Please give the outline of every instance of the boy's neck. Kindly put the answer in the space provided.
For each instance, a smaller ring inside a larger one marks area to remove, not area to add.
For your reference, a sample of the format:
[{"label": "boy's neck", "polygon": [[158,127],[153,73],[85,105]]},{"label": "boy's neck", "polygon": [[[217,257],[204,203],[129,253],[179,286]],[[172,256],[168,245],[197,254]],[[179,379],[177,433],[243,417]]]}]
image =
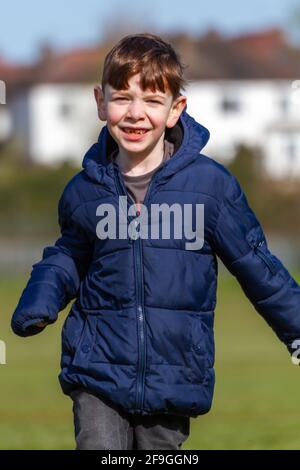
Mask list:
[{"label": "boy's neck", "polygon": [[164,154],[164,132],[160,139],[150,153],[146,155],[136,155],[129,154],[119,147],[119,151],[116,158],[116,162],[119,166],[121,172],[129,176],[138,176],[150,172],[154,169],[160,165],[163,160]]}]

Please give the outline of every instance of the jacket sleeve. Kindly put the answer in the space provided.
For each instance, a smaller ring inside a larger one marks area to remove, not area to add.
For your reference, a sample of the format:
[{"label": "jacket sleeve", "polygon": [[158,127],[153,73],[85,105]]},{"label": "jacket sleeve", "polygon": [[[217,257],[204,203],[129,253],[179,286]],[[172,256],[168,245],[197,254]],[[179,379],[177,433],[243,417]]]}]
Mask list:
[{"label": "jacket sleeve", "polygon": [[230,272],[236,277],[244,292],[251,302],[256,310],[272,328],[278,337],[286,346],[291,354],[295,350],[292,346],[293,341],[300,338],[300,287],[279,259],[269,251],[267,241],[261,225],[248,204],[247,199],[235,177],[230,175],[224,199],[221,205],[214,232],[213,241],[215,251]]},{"label": "jacket sleeve", "polygon": [[36,334],[44,329],[34,325],[41,320],[50,324],[55,322],[60,311],[76,296],[81,281],[87,272],[92,254],[92,246],[85,233],[83,228],[76,219],[76,212],[68,202],[63,192],[58,205],[58,218],[61,231],[61,235],[57,240],[54,245],[45,247],[40,261],[32,265],[32,270],[28,283],[23,291],[11,321],[11,327],[16,334],[24,337]]}]

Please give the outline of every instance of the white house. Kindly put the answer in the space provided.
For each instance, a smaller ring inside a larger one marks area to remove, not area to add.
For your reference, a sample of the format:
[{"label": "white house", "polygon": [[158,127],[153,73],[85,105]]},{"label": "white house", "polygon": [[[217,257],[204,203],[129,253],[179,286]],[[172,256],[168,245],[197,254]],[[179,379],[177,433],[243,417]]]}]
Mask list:
[{"label": "white house", "polygon": [[[203,152],[225,163],[234,157],[236,145],[242,143],[262,150],[264,168],[272,178],[300,177],[300,82],[296,76],[300,67],[300,49],[298,62],[295,50],[291,53],[281,30],[270,30],[227,39],[215,34],[206,36],[194,42],[189,38],[181,38],[177,45],[190,64],[194,66],[193,73],[197,80],[189,82],[185,92],[188,99],[187,112],[210,130],[211,137]],[[94,84],[100,79],[100,63],[111,48],[110,43],[93,47],[72,50],[57,54],[46,48],[37,64],[22,66],[16,66],[0,60],[0,80],[6,80],[11,90],[5,105],[0,105],[0,142],[11,136],[17,136],[23,147],[25,155],[35,162],[52,164],[65,160],[74,160],[80,164],[84,153],[96,140],[104,123],[98,120],[93,93]]]},{"label": "white house", "polygon": [[[265,170],[274,178],[279,178],[293,176],[300,177],[300,107],[293,86],[294,81],[284,80],[211,80],[191,82],[186,90],[187,100],[187,111],[198,121],[208,128],[211,134],[210,141],[203,152],[225,163],[234,157],[236,144],[242,143],[263,150]],[[45,83],[35,85],[17,94],[10,105],[14,131],[23,138],[24,146],[32,161],[49,164],[70,159],[80,163],[85,151],[97,138],[103,124],[98,119],[93,94],[93,84],[69,84]]]},{"label": "white house", "polygon": [[63,160],[71,160],[80,164],[84,153],[95,140],[103,124],[98,119],[93,93],[93,85],[77,84],[42,83],[18,92],[13,98],[10,107],[12,115],[14,132],[22,140],[26,154],[35,162],[49,164],[54,164]]},{"label": "white house", "polygon": [[204,81],[191,83],[187,91],[188,103],[188,112],[197,120],[209,129],[211,133],[210,141],[205,148],[206,153],[221,161],[231,160],[234,155],[235,146],[240,143],[259,148],[263,151],[263,164],[268,174],[275,178],[280,178],[293,176],[300,177],[300,102],[298,92],[295,86],[296,81],[290,80],[219,80],[215,81]]}]

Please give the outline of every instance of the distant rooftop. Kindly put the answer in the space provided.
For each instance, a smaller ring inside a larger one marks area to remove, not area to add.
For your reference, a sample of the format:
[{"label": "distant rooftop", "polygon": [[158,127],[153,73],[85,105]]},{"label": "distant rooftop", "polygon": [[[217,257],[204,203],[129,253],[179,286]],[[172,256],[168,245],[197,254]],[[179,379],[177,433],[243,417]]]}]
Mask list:
[{"label": "distant rooftop", "polygon": [[[179,53],[183,62],[187,65],[186,76],[189,80],[229,79],[294,79],[300,76],[300,49],[288,44],[284,34],[280,29],[275,28],[267,30],[239,35],[234,37],[225,37],[217,31],[212,30],[197,38],[182,34],[164,36],[176,49]],[[105,56],[114,44],[110,44],[103,44],[88,48],[79,48],[63,52],[57,52],[48,47],[43,47],[38,61],[33,64],[20,64],[10,63],[0,58],[0,79],[6,82],[9,91],[21,87],[31,86],[36,83],[95,83],[101,79],[101,69]]]}]

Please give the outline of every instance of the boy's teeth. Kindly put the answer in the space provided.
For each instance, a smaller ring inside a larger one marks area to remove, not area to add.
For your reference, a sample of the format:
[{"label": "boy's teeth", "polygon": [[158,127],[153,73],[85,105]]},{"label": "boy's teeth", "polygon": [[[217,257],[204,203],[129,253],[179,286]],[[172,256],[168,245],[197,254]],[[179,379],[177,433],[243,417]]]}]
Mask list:
[{"label": "boy's teeth", "polygon": [[136,129],[138,130],[130,129],[126,129],[126,128],[124,129],[126,133],[135,133],[142,134],[148,131],[140,129]]}]

